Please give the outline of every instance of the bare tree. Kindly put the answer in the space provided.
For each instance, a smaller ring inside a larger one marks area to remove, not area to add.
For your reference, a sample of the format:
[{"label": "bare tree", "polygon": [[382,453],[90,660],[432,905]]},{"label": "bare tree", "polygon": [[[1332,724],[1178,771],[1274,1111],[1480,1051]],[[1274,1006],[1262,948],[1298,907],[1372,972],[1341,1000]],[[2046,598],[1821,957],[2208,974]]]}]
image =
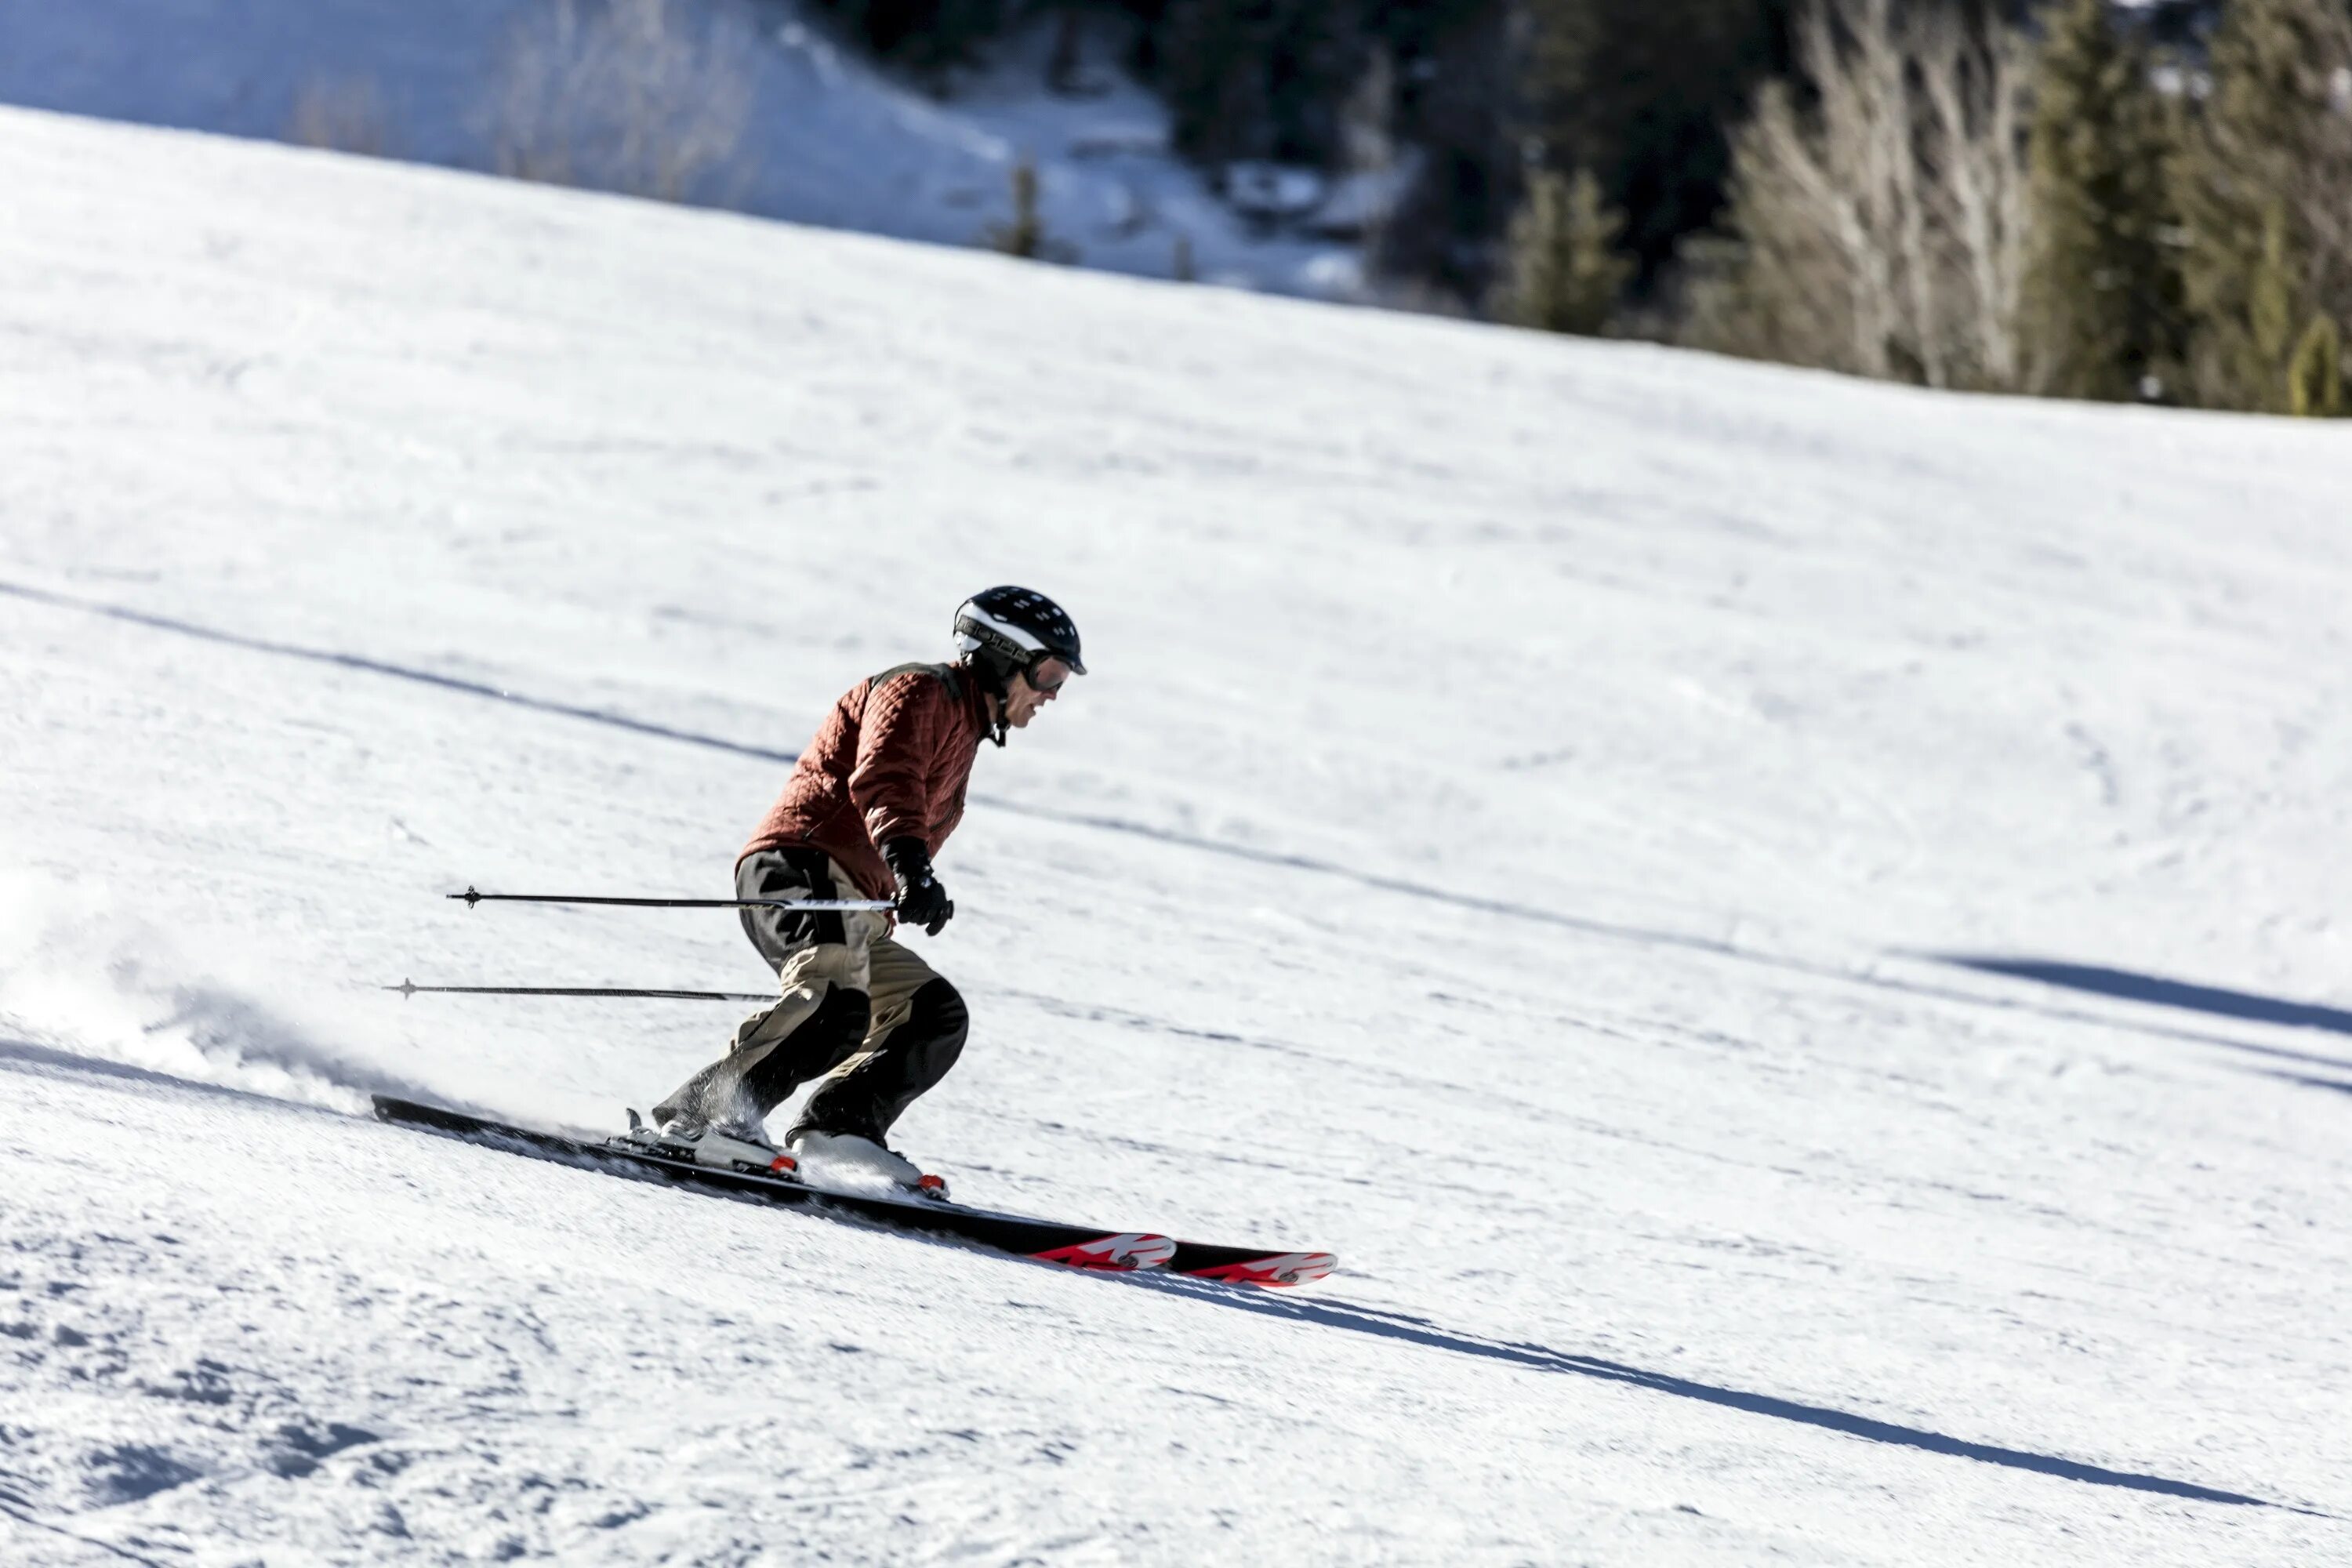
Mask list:
[{"label": "bare tree", "polygon": [[2026,45],[2017,32],[1974,28],[1951,11],[1937,11],[1916,29],[1920,88],[1925,99],[1927,180],[1955,297],[1944,322],[1958,378],[1971,384],[2005,389],[2020,385],[2022,367],[2016,336],[2029,223],[2026,94],[2032,73]]},{"label": "bare tree", "polygon": [[373,80],[363,77],[335,79],[315,76],[305,80],[296,93],[285,135],[287,140],[298,144],[335,151],[375,156],[386,156],[392,148],[389,119]]},{"label": "bare tree", "polygon": [[1009,170],[1013,214],[1008,224],[990,226],[982,237],[984,245],[1003,254],[1025,259],[1041,260],[1067,265],[1078,261],[1076,248],[1047,234],[1040,197],[1040,178],[1034,160],[1024,153]]},{"label": "bare tree", "polygon": [[1728,241],[1694,247],[1686,336],[1706,347],[1936,386],[2011,387],[2021,379],[2015,330],[2026,210],[2022,97],[2030,72],[2017,36],[1965,19],[1954,9],[1880,0],[1813,0],[1795,25],[1795,58],[1812,96],[1806,101],[1787,82],[1768,83],[1735,142]]},{"label": "bare tree", "polygon": [[740,13],[708,5],[698,27],[681,0],[549,0],[545,7],[520,26],[511,39],[494,112],[498,168],[510,176],[610,190],[670,201],[724,196],[709,184],[723,174],[745,174],[739,155],[754,91],[748,64],[757,42]]}]

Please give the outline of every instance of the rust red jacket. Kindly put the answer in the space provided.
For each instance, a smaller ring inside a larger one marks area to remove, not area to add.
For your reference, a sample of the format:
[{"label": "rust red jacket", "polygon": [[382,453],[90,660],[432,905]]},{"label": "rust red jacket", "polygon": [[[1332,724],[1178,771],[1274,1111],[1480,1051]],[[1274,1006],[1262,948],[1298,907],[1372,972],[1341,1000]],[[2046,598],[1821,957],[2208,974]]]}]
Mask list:
[{"label": "rust red jacket", "polygon": [[935,857],[961,817],[969,773],[990,721],[985,697],[968,671],[951,665],[908,665],[860,681],[838,700],[799,760],[780,797],[738,858],[784,846],[810,846],[823,850],[848,872],[868,898],[891,899],[896,886],[877,847],[894,837],[918,836]]}]

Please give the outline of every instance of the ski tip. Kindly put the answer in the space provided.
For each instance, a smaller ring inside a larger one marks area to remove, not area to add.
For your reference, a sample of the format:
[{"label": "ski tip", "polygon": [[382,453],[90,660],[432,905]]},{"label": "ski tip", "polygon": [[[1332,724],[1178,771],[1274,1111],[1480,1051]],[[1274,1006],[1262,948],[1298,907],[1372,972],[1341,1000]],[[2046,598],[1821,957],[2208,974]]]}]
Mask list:
[{"label": "ski tip", "polygon": [[1161,1268],[1173,1257],[1178,1244],[1169,1237],[1142,1233],[1125,1233],[1097,1237],[1093,1240],[1028,1255],[1034,1259],[1085,1269],[1123,1272]]},{"label": "ski tip", "polygon": [[1186,1271],[1190,1277],[1233,1284],[1280,1287],[1294,1286],[1325,1279],[1337,1269],[1337,1255],[1324,1252],[1304,1252],[1265,1256]]}]

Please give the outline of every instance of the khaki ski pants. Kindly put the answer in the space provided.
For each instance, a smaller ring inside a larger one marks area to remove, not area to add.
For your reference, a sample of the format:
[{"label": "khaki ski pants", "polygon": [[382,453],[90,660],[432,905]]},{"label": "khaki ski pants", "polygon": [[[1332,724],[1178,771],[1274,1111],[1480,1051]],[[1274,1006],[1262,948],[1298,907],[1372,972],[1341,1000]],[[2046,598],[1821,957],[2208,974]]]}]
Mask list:
[{"label": "khaki ski pants", "polygon": [[[894,935],[888,916],[877,911],[797,910],[763,907],[740,911],[747,936],[778,974],[781,998],[741,1022],[727,1054],[698,1073],[654,1110],[656,1121],[758,1127],[803,1083],[821,1079],[792,1130],[855,1133],[880,1142],[908,1104],[937,1083],[959,1058],[969,1028],[961,994]],[[814,847],[790,847],[748,855],[737,868],[739,899],[855,900],[866,897],[834,861]]]}]

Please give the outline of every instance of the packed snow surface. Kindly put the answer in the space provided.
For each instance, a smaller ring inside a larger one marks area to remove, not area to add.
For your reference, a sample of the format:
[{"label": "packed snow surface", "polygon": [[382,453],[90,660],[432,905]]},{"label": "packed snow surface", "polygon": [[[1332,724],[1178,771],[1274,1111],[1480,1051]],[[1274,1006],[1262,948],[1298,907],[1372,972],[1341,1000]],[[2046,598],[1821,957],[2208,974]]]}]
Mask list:
[{"label": "packed snow surface", "polygon": [[[1702,358],[1162,285],[252,143],[8,110],[0,142],[0,1560],[14,1564],[1090,1563],[2310,1564],[2352,1561],[2345,1216],[2352,1211],[2352,952],[2343,907],[2352,794],[2346,427],[1933,395]],[[940,861],[958,918],[921,950],[965,989],[977,1022],[961,1067],[895,1134],[971,1203],[1210,1240],[1334,1249],[1342,1271],[1295,1294],[1097,1277],[529,1161],[367,1121],[365,1092],[387,1087],[559,1127],[613,1130],[719,1047],[730,1006],[387,994],[398,981],[758,989],[768,977],[727,914],[452,904],[454,889],[725,895],[733,855],[829,700],[875,668],[940,653],[952,605],[1009,580],[1071,607],[1094,671],[977,771],[971,816]]]}]

